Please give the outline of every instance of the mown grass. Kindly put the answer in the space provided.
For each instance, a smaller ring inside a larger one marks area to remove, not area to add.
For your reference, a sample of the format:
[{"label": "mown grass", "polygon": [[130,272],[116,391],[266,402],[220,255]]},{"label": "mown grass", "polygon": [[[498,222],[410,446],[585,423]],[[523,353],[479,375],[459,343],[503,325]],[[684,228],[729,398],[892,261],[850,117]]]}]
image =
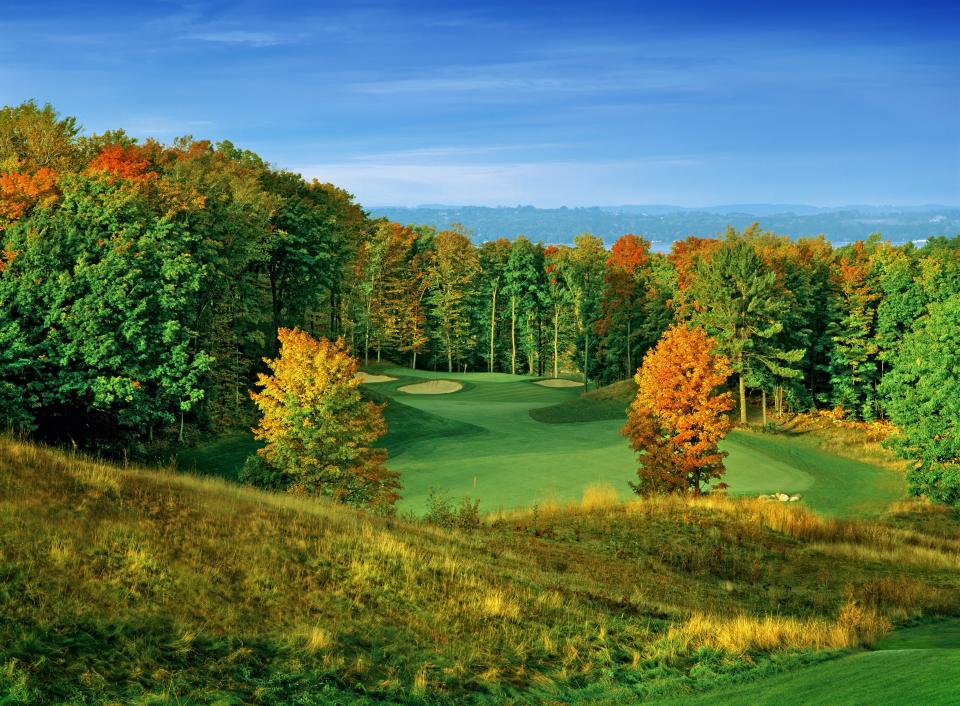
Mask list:
[{"label": "mown grass", "polygon": [[[389,465],[402,474],[402,509],[423,514],[432,489],[440,489],[453,498],[478,497],[482,512],[578,499],[586,488],[597,483],[611,485],[625,496],[630,494],[628,482],[635,479],[636,459],[620,432],[634,384],[628,380],[581,395],[577,389],[552,389],[533,384],[536,378],[486,373],[437,373],[384,366],[377,370],[398,378],[391,382],[363,385],[364,393],[385,405],[388,433],[380,442],[390,452]],[[818,434],[768,434],[740,430],[731,433],[721,446],[728,452],[726,481],[734,495],[755,495],[780,491],[803,494],[803,503],[823,513],[835,515],[875,515],[906,492],[902,475],[890,469],[831,453],[820,447]],[[251,436],[235,433],[178,453],[180,469],[235,479],[245,457],[257,447]],[[409,395],[397,390],[409,383],[445,377],[465,385],[462,391],[447,395]],[[556,414],[559,409],[564,416],[549,424],[537,421],[539,413]],[[604,419],[606,408],[617,409],[617,418]]]},{"label": "mown grass", "polygon": [[[596,487],[579,503],[500,513],[469,533],[377,517],[312,499],[262,493],[210,477],[116,468],[4,439],[0,443],[0,693],[5,703],[544,703],[622,703],[705,689],[791,668],[868,645],[892,624],[931,615],[956,615],[960,609],[957,538],[939,514],[930,532],[923,506],[899,507],[893,524],[821,518],[801,508],[757,501],[663,498],[618,503],[615,492]],[[876,553],[866,562],[835,548],[849,546]]]},{"label": "mown grass", "polygon": [[560,424],[612,420],[625,420],[626,412],[636,393],[636,386],[632,380],[625,380],[593,390],[550,406],[533,408],[529,412],[530,416],[537,421],[547,424]]},{"label": "mown grass", "polygon": [[778,674],[759,682],[743,684],[698,695],[687,695],[664,703],[686,706],[721,704],[733,706],[782,706],[793,704],[808,706],[869,706],[876,704],[903,706],[954,704],[960,687],[960,650],[940,651],[911,649],[899,651],[881,651],[862,653],[810,667],[795,673]]}]

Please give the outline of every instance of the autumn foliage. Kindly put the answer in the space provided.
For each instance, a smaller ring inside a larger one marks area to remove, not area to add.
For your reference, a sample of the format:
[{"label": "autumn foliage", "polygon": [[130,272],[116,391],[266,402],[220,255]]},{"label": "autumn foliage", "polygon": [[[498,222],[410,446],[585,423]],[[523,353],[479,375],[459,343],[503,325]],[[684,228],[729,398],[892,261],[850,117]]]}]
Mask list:
[{"label": "autumn foliage", "polygon": [[87,171],[92,174],[103,173],[119,178],[137,181],[158,177],[155,172],[149,172],[150,162],[146,152],[143,148],[133,145],[128,146],[118,145],[108,145],[89,163]]},{"label": "autumn foliage", "polygon": [[57,175],[53,170],[44,167],[32,174],[24,172],[10,171],[0,174],[0,227],[5,222],[15,221],[23,217],[30,208],[38,204],[45,205],[56,201],[58,194],[56,187]]},{"label": "autumn foliage", "polygon": [[256,438],[267,443],[258,454],[267,465],[291,478],[288,489],[293,492],[326,495],[346,504],[389,508],[398,498],[398,475],[385,467],[386,451],[372,446],[386,431],[381,406],[363,399],[358,389],[357,362],[347,351],[342,340],[316,339],[301,330],[281,328],[278,333],[280,348],[277,359],[264,359],[271,372],[259,375],[259,391],[250,394],[263,415],[260,424],[253,430]]},{"label": "autumn foliage", "polygon": [[629,410],[628,421],[622,431],[639,457],[638,484],[631,484],[637,493],[692,491],[699,494],[703,485],[724,475],[723,453],[716,446],[731,427],[727,412],[734,406],[729,392],[718,393],[717,388],[724,383],[731,373],[728,360],[714,353],[715,342],[700,328],[688,328],[683,325],[675,325],[667,330],[656,347],[648,352],[636,377],[638,392]]}]

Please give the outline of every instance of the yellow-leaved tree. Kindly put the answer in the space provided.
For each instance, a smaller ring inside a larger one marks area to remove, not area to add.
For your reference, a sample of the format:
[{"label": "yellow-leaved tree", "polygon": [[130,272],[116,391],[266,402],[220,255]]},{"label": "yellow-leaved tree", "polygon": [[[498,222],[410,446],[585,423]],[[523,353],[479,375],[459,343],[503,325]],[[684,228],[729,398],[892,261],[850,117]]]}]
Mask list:
[{"label": "yellow-leaved tree", "polygon": [[[280,347],[277,359],[265,359],[271,373],[259,375],[258,386],[263,389],[249,393],[263,415],[259,425],[253,431],[256,438],[267,443],[258,452],[258,460],[244,468],[248,476],[271,477],[272,481],[259,483],[295,492],[326,495],[347,504],[387,510],[398,500],[399,475],[386,467],[386,450],[374,447],[374,442],[386,432],[381,405],[363,399],[358,388],[360,380],[355,377],[358,363],[348,352],[342,340],[317,339],[298,329],[279,328]],[[250,466],[262,465],[259,472],[251,472]]]},{"label": "yellow-leaved tree", "polygon": [[718,391],[732,372],[726,358],[715,353],[716,342],[699,327],[691,328],[678,324],[668,329],[655,347],[647,353],[635,378],[639,390],[628,412],[628,421],[622,432],[629,440],[639,459],[638,484],[631,484],[636,493],[690,491],[700,493],[703,484],[722,477],[726,453],[719,451],[717,445],[731,427],[728,413],[733,405],[730,393]]}]

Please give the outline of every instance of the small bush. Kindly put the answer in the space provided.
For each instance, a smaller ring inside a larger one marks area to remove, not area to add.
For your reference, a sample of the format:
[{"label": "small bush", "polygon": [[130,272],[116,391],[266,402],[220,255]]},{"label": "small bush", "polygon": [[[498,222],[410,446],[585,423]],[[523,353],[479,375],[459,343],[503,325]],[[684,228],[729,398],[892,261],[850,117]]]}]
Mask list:
[{"label": "small bush", "polygon": [[290,486],[291,478],[286,474],[272,467],[258,454],[254,453],[248,456],[238,475],[239,481],[262,489],[276,491],[284,491]]},{"label": "small bush", "polygon": [[431,488],[428,493],[427,504],[427,511],[423,518],[425,522],[446,528],[475,529],[480,527],[479,500],[473,500],[468,496],[464,496],[455,508],[453,500],[440,491]]}]

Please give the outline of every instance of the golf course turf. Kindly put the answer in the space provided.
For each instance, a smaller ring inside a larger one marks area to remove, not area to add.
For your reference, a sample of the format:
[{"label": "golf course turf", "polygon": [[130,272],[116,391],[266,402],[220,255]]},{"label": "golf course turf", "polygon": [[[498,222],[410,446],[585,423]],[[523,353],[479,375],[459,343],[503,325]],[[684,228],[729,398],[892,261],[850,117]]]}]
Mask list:
[{"label": "golf course turf", "polygon": [[[613,397],[602,390],[583,395],[580,387],[552,387],[533,384],[542,378],[496,373],[439,373],[401,368],[377,368],[378,375],[394,379],[363,386],[366,394],[378,402],[384,402],[388,433],[380,442],[390,451],[389,467],[400,472],[403,485],[401,509],[423,513],[431,489],[455,498],[469,496],[480,501],[481,512],[581,499],[584,489],[598,484],[612,487],[625,500],[632,494],[628,483],[635,478],[635,456],[620,433],[625,417],[622,389]],[[755,495],[777,492],[800,494],[804,503],[821,514],[836,516],[875,515],[904,494],[903,478],[894,471],[827,453],[805,438],[733,430],[720,446],[728,452],[726,481],[731,495]],[[235,434],[180,453],[179,467],[234,479],[246,455],[257,447],[249,435]],[[448,380],[463,386],[454,394],[406,394],[401,388],[435,380]]]},{"label": "golf course turf", "polygon": [[[380,371],[398,380],[376,385],[377,394],[388,401],[386,415],[390,432],[384,444],[391,450],[390,466],[400,472],[404,486],[402,508],[421,512],[431,487],[454,497],[468,495],[479,500],[482,512],[554,501],[579,500],[587,487],[598,484],[611,485],[625,499],[632,493],[627,483],[635,478],[635,456],[619,432],[623,424],[625,405],[614,400],[581,397],[579,388],[533,385],[538,378],[482,373],[434,373],[396,368]],[[726,481],[735,496],[777,492],[799,493],[810,507],[826,515],[864,515],[878,513],[903,494],[903,483],[899,473],[823,452],[804,438],[734,431],[720,446],[728,452]],[[464,383],[464,389],[454,395],[410,396],[396,390],[418,380],[440,378]],[[534,418],[538,410],[559,406],[576,408],[582,421],[546,424]],[[621,410],[619,418],[609,418],[617,407]],[[416,414],[402,407],[414,407]]]}]

